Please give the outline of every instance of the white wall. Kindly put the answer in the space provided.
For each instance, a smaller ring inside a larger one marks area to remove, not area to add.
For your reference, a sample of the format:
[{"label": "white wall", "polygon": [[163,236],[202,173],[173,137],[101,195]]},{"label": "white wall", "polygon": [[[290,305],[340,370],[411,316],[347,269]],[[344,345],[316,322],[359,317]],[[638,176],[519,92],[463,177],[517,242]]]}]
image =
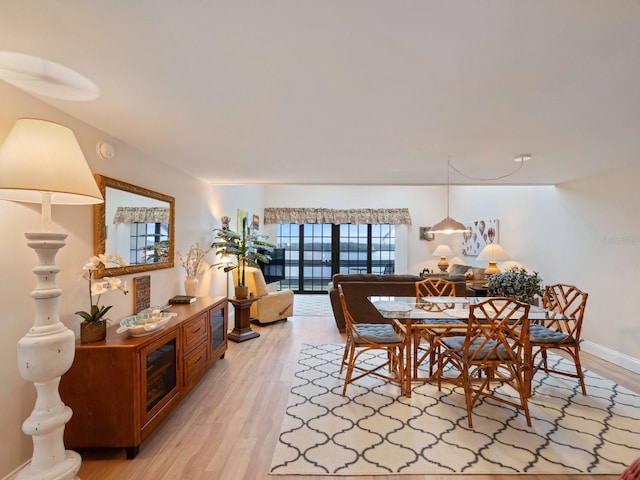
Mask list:
[{"label": "white wall", "polygon": [[[0,201],[0,224],[3,233],[0,237],[0,382],[0,430],[3,434],[0,439],[0,479],[31,458],[33,440],[22,432],[22,423],[30,414],[35,402],[35,389],[32,384],[23,380],[17,370],[17,342],[30,328],[35,317],[34,303],[30,295],[36,284],[36,279],[31,270],[37,265],[37,256],[25,243],[24,232],[40,231],[40,206]],[[169,162],[174,160],[149,158],[128,146],[20,91],[0,81],[0,145],[3,141],[16,119],[22,117],[41,118],[61,123],[71,128],[75,133],[92,171],[176,197],[176,249],[185,252],[195,241],[207,245],[212,242],[212,229],[220,224],[215,215],[215,204],[211,199],[208,185],[158,161],[163,160]],[[64,292],[59,300],[59,313],[61,321],[77,332],[79,320],[73,312],[87,309],[89,302],[85,282],[80,277],[82,266],[93,253],[93,210],[91,206],[52,206],[53,231],[68,233],[66,245],[57,256],[56,263],[62,269],[55,281]],[[151,304],[164,304],[172,296],[183,291],[184,269],[176,262],[177,267],[151,272]],[[102,301],[115,305],[109,313],[111,319],[117,320],[133,313],[133,294],[125,296],[117,292],[109,292],[102,297]],[[114,144],[117,153],[114,159],[107,161],[99,159],[94,147],[99,139]],[[200,295],[223,289],[224,285],[212,285],[213,276],[206,273],[201,276]],[[131,284],[135,274],[121,277]]]}]

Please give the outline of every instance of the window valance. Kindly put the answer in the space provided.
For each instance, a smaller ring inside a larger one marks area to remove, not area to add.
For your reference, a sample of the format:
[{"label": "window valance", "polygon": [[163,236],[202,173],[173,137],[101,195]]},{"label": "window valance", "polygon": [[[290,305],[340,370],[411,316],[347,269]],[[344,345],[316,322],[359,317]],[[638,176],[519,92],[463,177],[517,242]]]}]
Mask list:
[{"label": "window valance", "polygon": [[114,216],[113,224],[126,223],[169,223],[169,208],[163,207],[118,207]]},{"label": "window valance", "polygon": [[411,220],[408,208],[378,209],[338,209],[316,208],[265,208],[264,213],[264,224],[286,224],[290,223],[301,224],[385,224],[401,225],[399,224],[411,225]]}]

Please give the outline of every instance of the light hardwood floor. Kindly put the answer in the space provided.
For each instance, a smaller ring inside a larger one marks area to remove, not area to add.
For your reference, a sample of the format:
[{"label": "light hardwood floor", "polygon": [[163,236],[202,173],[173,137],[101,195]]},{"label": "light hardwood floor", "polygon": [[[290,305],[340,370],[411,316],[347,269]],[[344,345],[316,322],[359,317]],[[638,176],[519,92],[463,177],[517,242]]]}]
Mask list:
[{"label": "light hardwood floor", "polygon": [[[217,362],[198,385],[140,447],[140,452],[135,459],[126,460],[124,449],[102,450],[80,450],[83,460],[79,475],[84,480],[120,479],[153,480],[186,479],[192,480],[291,479],[336,480],[335,476],[270,476],[268,472],[273,451],[275,447],[300,347],[305,342],[318,342],[337,343],[345,340],[337,330],[333,317],[310,317],[298,316],[281,323],[253,327],[261,336],[243,343],[231,343],[224,359]],[[584,353],[584,366],[634,391],[640,391],[640,376]],[[617,479],[619,476],[577,475],[527,475],[526,480],[570,479],[574,480]],[[385,476],[357,477],[361,480],[454,479],[453,475],[434,475],[428,476],[391,475]],[[464,475],[465,480],[500,480],[515,477],[496,475]]]}]

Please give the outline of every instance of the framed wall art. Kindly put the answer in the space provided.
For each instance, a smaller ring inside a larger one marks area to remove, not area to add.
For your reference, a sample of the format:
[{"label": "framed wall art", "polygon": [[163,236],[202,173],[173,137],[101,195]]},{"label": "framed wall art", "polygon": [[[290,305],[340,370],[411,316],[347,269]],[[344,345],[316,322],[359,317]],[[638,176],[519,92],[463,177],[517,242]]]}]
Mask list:
[{"label": "framed wall art", "polygon": [[472,222],[470,232],[463,234],[462,253],[467,256],[474,256],[479,254],[486,244],[495,243],[499,243],[498,232],[498,219],[490,219],[488,220],[479,220]]}]

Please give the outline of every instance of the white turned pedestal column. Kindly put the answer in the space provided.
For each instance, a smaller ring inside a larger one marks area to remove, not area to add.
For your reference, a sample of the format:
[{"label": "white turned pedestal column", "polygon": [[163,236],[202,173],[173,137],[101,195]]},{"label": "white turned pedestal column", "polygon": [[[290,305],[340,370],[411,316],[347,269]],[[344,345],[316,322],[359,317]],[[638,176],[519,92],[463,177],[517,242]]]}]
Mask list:
[{"label": "white turned pedestal column", "polygon": [[71,367],[75,353],[75,336],[60,320],[58,314],[58,298],[62,292],[55,284],[55,278],[60,269],[55,264],[55,258],[59,249],[65,245],[66,234],[50,233],[26,233],[27,244],[36,251],[40,264],[32,270],[37,277],[37,285],[31,296],[35,300],[36,314],[34,324],[29,331],[18,343],[18,365],[21,376],[26,380],[33,382],[37,391],[37,398],[32,414],[23,422],[23,432],[33,438],[33,455],[30,463],[15,478],[22,480],[55,480],[78,479],[76,475],[81,465],[80,455],[75,452],[65,450],[63,439],[64,427],[72,415],[71,409],[62,402],[58,389],[61,376]]}]

